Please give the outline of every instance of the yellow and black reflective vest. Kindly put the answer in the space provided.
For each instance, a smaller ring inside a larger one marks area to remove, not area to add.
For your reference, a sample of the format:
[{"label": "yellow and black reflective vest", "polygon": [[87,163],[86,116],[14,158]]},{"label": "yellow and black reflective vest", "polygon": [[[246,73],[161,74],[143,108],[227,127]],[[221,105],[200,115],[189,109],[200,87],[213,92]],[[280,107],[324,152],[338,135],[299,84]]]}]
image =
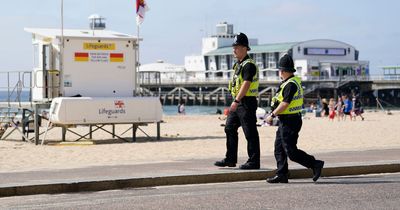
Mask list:
[{"label": "yellow and black reflective vest", "polygon": [[251,82],[250,86],[247,92],[246,91],[246,96],[258,96],[259,78],[259,70],[257,66],[254,61],[250,58],[248,58],[240,64],[236,63],[233,68],[234,70],[234,74],[232,79],[229,83],[229,84],[228,88],[234,98],[237,94],[238,94],[242,84],[244,82],[242,74],[242,69],[247,63],[251,63],[255,65],[256,69],[256,73],[253,78]]},{"label": "yellow and black reflective vest", "polygon": [[294,95],[292,100],[289,105],[283,112],[279,113],[279,115],[292,114],[300,113],[302,111],[303,105],[303,89],[301,85],[301,78],[295,76],[290,78],[285,82],[280,85],[280,90],[272,100],[271,106],[273,107],[278,105],[273,103],[278,103],[278,104],[282,102],[284,98],[283,97],[283,91],[286,85],[290,83],[290,82],[294,83],[297,87],[297,91]]}]

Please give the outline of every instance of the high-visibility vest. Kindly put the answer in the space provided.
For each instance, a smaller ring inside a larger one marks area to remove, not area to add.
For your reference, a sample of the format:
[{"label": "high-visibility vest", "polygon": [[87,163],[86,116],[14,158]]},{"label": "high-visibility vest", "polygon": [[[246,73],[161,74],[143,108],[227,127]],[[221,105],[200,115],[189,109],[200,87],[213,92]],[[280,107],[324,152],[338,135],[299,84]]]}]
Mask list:
[{"label": "high-visibility vest", "polygon": [[301,85],[301,79],[298,77],[294,76],[289,79],[285,82],[280,85],[280,90],[272,100],[272,104],[271,104],[274,108],[274,103],[278,103],[278,104],[282,102],[284,98],[283,95],[283,91],[286,85],[290,83],[290,82],[295,84],[297,86],[297,90],[293,97],[293,98],[289,105],[283,112],[279,113],[279,115],[292,114],[300,113],[302,111],[303,105],[303,89]]},{"label": "high-visibility vest", "polygon": [[256,73],[253,77],[249,88],[247,92],[246,91],[246,96],[258,96],[259,78],[259,70],[257,66],[254,61],[250,58],[249,58],[239,64],[237,62],[234,66],[234,74],[231,81],[230,80],[228,88],[234,98],[238,93],[244,81],[242,75],[242,68],[248,63],[252,63],[256,68]]}]

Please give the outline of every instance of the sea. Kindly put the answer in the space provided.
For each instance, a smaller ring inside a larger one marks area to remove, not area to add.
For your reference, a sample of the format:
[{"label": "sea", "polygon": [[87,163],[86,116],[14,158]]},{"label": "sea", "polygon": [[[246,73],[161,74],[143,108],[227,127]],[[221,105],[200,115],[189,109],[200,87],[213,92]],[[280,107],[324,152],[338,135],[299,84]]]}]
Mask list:
[{"label": "sea", "polygon": [[[194,105],[196,106],[186,105],[185,108],[185,114],[188,115],[211,115],[216,114],[218,110],[219,111],[223,112],[223,110],[227,107],[219,106],[202,106]],[[178,106],[176,105],[164,105],[163,108],[163,113],[166,115],[178,115]],[[7,102],[8,96],[7,98],[8,92],[6,91],[0,91],[0,102]],[[22,91],[21,94],[21,101],[29,101],[29,92],[27,91]],[[12,101],[16,101],[15,100],[17,96],[15,93],[10,97]]]}]

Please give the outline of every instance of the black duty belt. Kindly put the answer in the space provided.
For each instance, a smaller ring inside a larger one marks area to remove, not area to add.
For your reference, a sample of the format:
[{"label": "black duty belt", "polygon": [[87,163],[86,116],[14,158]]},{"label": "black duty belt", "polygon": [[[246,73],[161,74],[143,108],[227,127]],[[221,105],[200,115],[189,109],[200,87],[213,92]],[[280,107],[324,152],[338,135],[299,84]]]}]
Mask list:
[{"label": "black duty belt", "polygon": [[290,114],[278,115],[278,118],[281,119],[286,119],[290,118],[301,117],[301,113],[297,113],[295,114]]}]

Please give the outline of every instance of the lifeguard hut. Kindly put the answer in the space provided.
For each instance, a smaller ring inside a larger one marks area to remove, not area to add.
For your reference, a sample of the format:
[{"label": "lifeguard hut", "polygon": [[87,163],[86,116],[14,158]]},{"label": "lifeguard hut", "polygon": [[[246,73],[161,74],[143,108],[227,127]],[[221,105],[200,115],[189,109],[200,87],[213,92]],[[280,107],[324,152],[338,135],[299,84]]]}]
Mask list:
[{"label": "lifeguard hut", "polygon": [[32,98],[33,101],[44,101],[61,96],[75,96],[79,95],[87,97],[133,97],[138,86],[136,82],[136,67],[138,38],[133,36],[112,31],[105,30],[105,25],[104,18],[98,15],[90,15],[90,29],[85,30],[30,28],[25,28],[25,31],[32,33],[32,38],[34,58],[34,67],[32,77],[33,81]]},{"label": "lifeguard hut", "polygon": [[[36,28],[25,28],[26,31],[32,34],[34,65],[31,77],[31,103],[36,104],[36,109],[43,108],[49,108],[49,121],[54,125],[63,127],[63,141],[67,128],[79,125],[89,125],[91,134],[91,127],[109,124],[113,126],[113,136],[115,136],[114,130],[114,124],[133,124],[133,140],[138,126],[150,123],[157,123],[159,139],[159,123],[162,117],[162,110],[160,100],[155,97],[142,97],[138,96],[139,85],[136,78],[137,64],[138,38],[127,34],[106,30],[105,18],[96,14],[89,17],[90,29],[58,29]],[[38,142],[39,130],[36,122],[36,142]],[[40,112],[36,110],[32,112]]]}]

